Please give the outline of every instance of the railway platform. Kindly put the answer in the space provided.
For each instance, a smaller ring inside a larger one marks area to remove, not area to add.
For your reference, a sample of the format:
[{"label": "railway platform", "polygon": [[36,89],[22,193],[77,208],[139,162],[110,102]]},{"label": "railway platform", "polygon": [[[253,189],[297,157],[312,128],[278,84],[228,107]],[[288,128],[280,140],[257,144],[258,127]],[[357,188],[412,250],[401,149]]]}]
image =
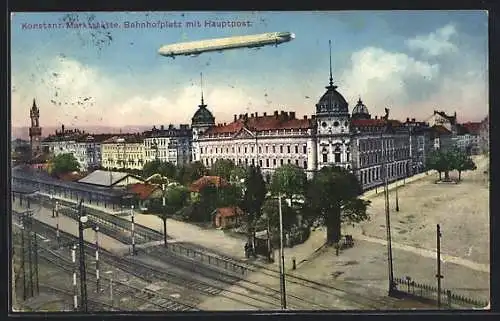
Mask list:
[{"label": "railway platform", "polygon": [[[38,205],[32,205],[30,210],[33,210],[33,218],[44,223],[54,227],[55,228],[58,221],[60,231],[68,233],[78,237],[78,223],[74,220],[62,215],[57,218],[53,218],[51,211]],[[123,255],[128,253],[130,246],[122,243],[102,233],[99,233],[99,242],[101,247],[106,250],[116,254]],[[12,210],[19,212],[27,211],[26,203],[20,204],[17,198],[12,204]],[[95,233],[91,228],[84,230],[84,240],[90,242],[95,242]]]}]

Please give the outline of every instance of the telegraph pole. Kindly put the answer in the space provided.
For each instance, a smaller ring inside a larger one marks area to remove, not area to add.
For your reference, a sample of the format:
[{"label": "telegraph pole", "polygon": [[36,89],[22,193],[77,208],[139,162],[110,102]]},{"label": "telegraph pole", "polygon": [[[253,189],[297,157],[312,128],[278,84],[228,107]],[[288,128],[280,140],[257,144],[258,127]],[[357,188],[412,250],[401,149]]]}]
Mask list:
[{"label": "telegraph pole", "polygon": [[[388,255],[388,272],[389,284],[388,295],[391,296],[393,295],[395,288],[393,273],[392,247],[390,227],[390,215],[389,202],[388,179],[388,174],[387,161],[388,155],[386,152],[383,156],[383,162],[382,166],[384,171],[384,188],[385,204],[386,226],[387,247]],[[382,139],[382,155],[384,152],[384,142]],[[385,131],[388,132],[389,126],[387,123]],[[381,138],[383,138],[383,131],[381,134]]]},{"label": "telegraph pole", "polygon": [[398,213],[399,211],[399,206],[398,189],[398,179],[396,179],[395,184],[395,194],[396,202],[395,200],[396,205],[395,209]]},{"label": "telegraph pole", "polygon": [[281,306],[283,310],[286,310],[286,294],[285,277],[285,273],[283,241],[283,228],[282,211],[281,198],[281,194],[278,195],[279,206],[279,210],[280,230],[280,260],[279,264],[280,268],[280,272],[281,298]]},{"label": "telegraph pole", "polygon": [[33,233],[34,251],[33,255],[34,254],[35,280],[36,283],[35,284],[36,291],[35,291],[38,296],[39,292],[39,280],[38,261],[38,243],[37,236],[36,232]]},{"label": "telegraph pole", "polygon": [[82,207],[83,200],[80,200],[79,206],[78,211],[79,209],[79,250],[80,272],[80,276],[81,288],[80,288],[82,300],[82,306],[83,312],[88,312],[87,299],[87,294],[86,275],[85,260],[84,239],[83,234],[84,228],[84,224],[88,222],[88,218],[83,212],[83,205]]},{"label": "telegraph pole", "polygon": [[165,217],[163,221],[164,227],[164,245],[166,248],[168,247],[167,242],[167,226],[166,222],[167,222],[165,207],[166,207],[165,192],[165,185],[166,184],[162,183],[162,204]]},{"label": "telegraph pole", "polygon": [[437,280],[437,288],[438,292],[437,301],[438,309],[442,308],[441,307],[441,280],[443,277],[441,274],[441,253],[440,242],[442,234],[441,233],[439,224],[437,224],[437,272],[436,276]]}]

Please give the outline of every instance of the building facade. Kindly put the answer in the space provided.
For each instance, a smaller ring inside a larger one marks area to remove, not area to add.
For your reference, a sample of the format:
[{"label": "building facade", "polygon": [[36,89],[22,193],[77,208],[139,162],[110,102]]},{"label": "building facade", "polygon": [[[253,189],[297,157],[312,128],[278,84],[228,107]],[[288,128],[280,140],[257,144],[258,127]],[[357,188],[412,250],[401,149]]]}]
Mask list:
[{"label": "building facade", "polygon": [[111,134],[90,134],[78,129],[66,129],[63,124],[60,131],[56,130],[54,134],[47,136],[42,142],[42,147],[45,153],[49,153],[55,156],[68,153],[72,154],[78,162],[80,166],[80,170],[85,171],[91,170],[101,166],[101,143],[112,136]]},{"label": "building facade", "polygon": [[489,116],[486,116],[484,120],[481,123],[481,125],[479,131],[479,148],[481,153],[488,153],[489,151]]},{"label": "building facade", "polygon": [[386,168],[389,181],[411,174],[412,162],[409,149],[410,130],[399,122],[388,119],[388,113],[384,118],[372,120],[367,108],[360,99],[351,114],[346,100],[336,89],[330,71],[330,80],[325,92],[316,105],[316,113],[312,117],[304,116],[301,120],[295,116],[295,112],[275,111],[270,115],[257,113],[234,115],[234,122],[215,125],[215,119],[203,101],[192,119],[193,137],[193,160],[200,161],[207,167],[212,166],[217,159],[228,159],[239,165],[258,165],[267,179],[274,170],[286,164],[292,164],[304,169],[308,177],[325,166],[339,166],[352,171],[359,179],[365,189],[383,184],[383,168]]},{"label": "building facade", "polygon": [[169,162],[178,165],[184,165],[191,162],[192,156],[192,131],[189,127],[189,125],[182,124],[177,128],[170,124],[167,129],[162,125],[159,130],[155,126],[149,131],[144,132],[144,158],[145,162],[152,161],[156,159],[165,162]]},{"label": "building facade", "polygon": [[144,159],[144,136],[141,134],[124,134],[126,135],[114,136],[102,142],[101,147],[101,156],[102,160],[101,165],[104,168],[109,169],[113,168],[118,169],[122,168],[129,169],[134,169],[141,170],[145,162]]}]

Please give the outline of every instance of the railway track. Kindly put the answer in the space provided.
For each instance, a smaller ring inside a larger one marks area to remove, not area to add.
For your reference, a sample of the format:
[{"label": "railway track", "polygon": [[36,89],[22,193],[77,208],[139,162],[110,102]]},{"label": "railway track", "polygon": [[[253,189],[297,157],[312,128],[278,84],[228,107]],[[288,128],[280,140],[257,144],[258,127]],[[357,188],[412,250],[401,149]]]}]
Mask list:
[{"label": "railway track", "polygon": [[[365,308],[376,309],[392,308],[396,309],[402,306],[407,307],[401,299],[365,294],[373,291],[367,288],[363,288],[359,285],[355,285],[360,291],[356,292],[347,284],[339,283],[334,286],[324,284],[295,275],[287,273],[286,278],[287,284],[292,284],[320,292],[316,295],[331,296],[336,292],[340,296],[349,300]],[[258,264],[238,260],[216,251],[203,247],[204,255],[211,255],[215,258],[210,262],[217,262],[216,258],[230,263],[227,265],[217,263],[217,267],[230,266],[232,272],[236,266],[245,271],[244,275],[252,272],[256,272],[264,274],[271,277],[280,278],[279,272],[271,268]],[[183,242],[182,247],[185,249],[189,248],[193,251],[197,251],[201,246],[195,246]],[[182,255],[188,251],[179,251],[176,254]],[[192,255],[193,260],[202,256]],[[211,261],[203,260],[205,264]],[[176,243],[175,246],[181,246]]]},{"label": "railway track", "polygon": [[[39,287],[45,291],[64,296],[67,299],[64,301],[68,302],[68,306],[72,306],[73,298],[73,293],[72,291],[44,283],[39,283]],[[91,311],[124,311],[114,307],[109,304],[92,299],[88,299],[88,309]]]},{"label": "railway track", "polygon": [[[113,292],[122,297],[130,297],[143,303],[165,311],[194,311],[198,310],[194,306],[179,302],[158,293],[134,286],[115,279],[113,282]],[[41,247],[40,257],[53,265],[70,274],[73,272],[74,265],[68,258],[54,251]],[[91,270],[87,270],[87,288],[88,293],[93,293],[97,294],[102,293],[102,288],[97,291],[96,278],[96,273]],[[100,276],[101,282],[110,284],[111,280],[106,276]]]},{"label": "railway track", "polygon": [[[258,291],[242,284],[248,282],[228,272],[219,270],[220,266],[214,269],[214,265],[207,267],[207,262],[195,262],[190,258],[181,260],[182,255],[161,254],[149,253],[164,262],[172,264],[169,260],[175,259],[175,264],[191,271],[213,279],[218,282],[217,286],[199,281],[195,281],[171,273],[167,274],[152,267],[138,266],[138,261],[128,261],[124,264],[112,254],[108,254],[115,265],[121,265],[123,269],[139,277],[153,282],[152,275],[159,276],[163,279],[208,295],[219,295],[225,291],[225,287],[233,285],[239,281],[239,287],[248,292],[267,298],[263,300],[258,297],[255,301],[259,304],[264,304],[269,307],[270,301],[276,303],[280,294],[279,291],[261,284],[256,284],[267,292]],[[392,298],[384,298],[372,296],[361,293],[356,293],[346,285],[340,284],[333,286],[323,284],[287,273],[287,283],[308,288],[318,293],[317,295],[328,296],[334,299],[342,298],[354,303],[362,308],[381,309],[386,307],[397,308],[399,300]],[[181,245],[176,243],[175,247],[198,251],[202,250],[203,255],[213,258],[212,263],[222,259],[233,267],[239,267],[247,273],[252,272],[260,272],[270,277],[279,278],[279,272],[263,266],[247,262],[243,262],[206,248],[185,243]],[[300,309],[309,309],[313,306],[323,309],[329,309],[333,308],[301,298],[288,295],[294,303],[288,306]],[[146,233],[161,235],[158,231],[147,231]],[[130,223],[129,221],[108,214],[116,219]],[[232,294],[241,295],[241,293],[233,292]],[[49,225],[48,230],[54,230]],[[259,308],[263,306],[250,305]],[[94,246],[89,243],[90,248]],[[255,282],[250,283],[255,286]]]},{"label": "railway track", "polygon": [[[175,262],[175,266],[181,266],[184,268],[217,281],[227,287],[235,285],[250,294],[255,298],[259,298],[263,302],[272,302],[277,306],[281,306],[281,292],[269,286],[261,284],[256,287],[254,282],[246,280],[242,275],[233,271],[229,271],[209,265],[198,262],[186,257],[159,247],[152,251],[148,251],[148,254],[165,262]],[[332,308],[332,306],[326,306],[298,296],[289,293],[287,296],[288,307],[297,310],[308,310],[313,309],[320,310],[327,310]]]}]

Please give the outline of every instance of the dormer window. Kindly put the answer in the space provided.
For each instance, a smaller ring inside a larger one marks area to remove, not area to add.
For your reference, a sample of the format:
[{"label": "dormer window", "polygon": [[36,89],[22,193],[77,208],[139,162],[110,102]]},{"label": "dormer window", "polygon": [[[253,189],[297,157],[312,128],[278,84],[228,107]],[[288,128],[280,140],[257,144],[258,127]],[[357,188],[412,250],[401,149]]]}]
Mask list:
[{"label": "dormer window", "polygon": [[338,127],[339,126],[339,122],[337,121],[335,121],[334,124],[335,127]]}]

